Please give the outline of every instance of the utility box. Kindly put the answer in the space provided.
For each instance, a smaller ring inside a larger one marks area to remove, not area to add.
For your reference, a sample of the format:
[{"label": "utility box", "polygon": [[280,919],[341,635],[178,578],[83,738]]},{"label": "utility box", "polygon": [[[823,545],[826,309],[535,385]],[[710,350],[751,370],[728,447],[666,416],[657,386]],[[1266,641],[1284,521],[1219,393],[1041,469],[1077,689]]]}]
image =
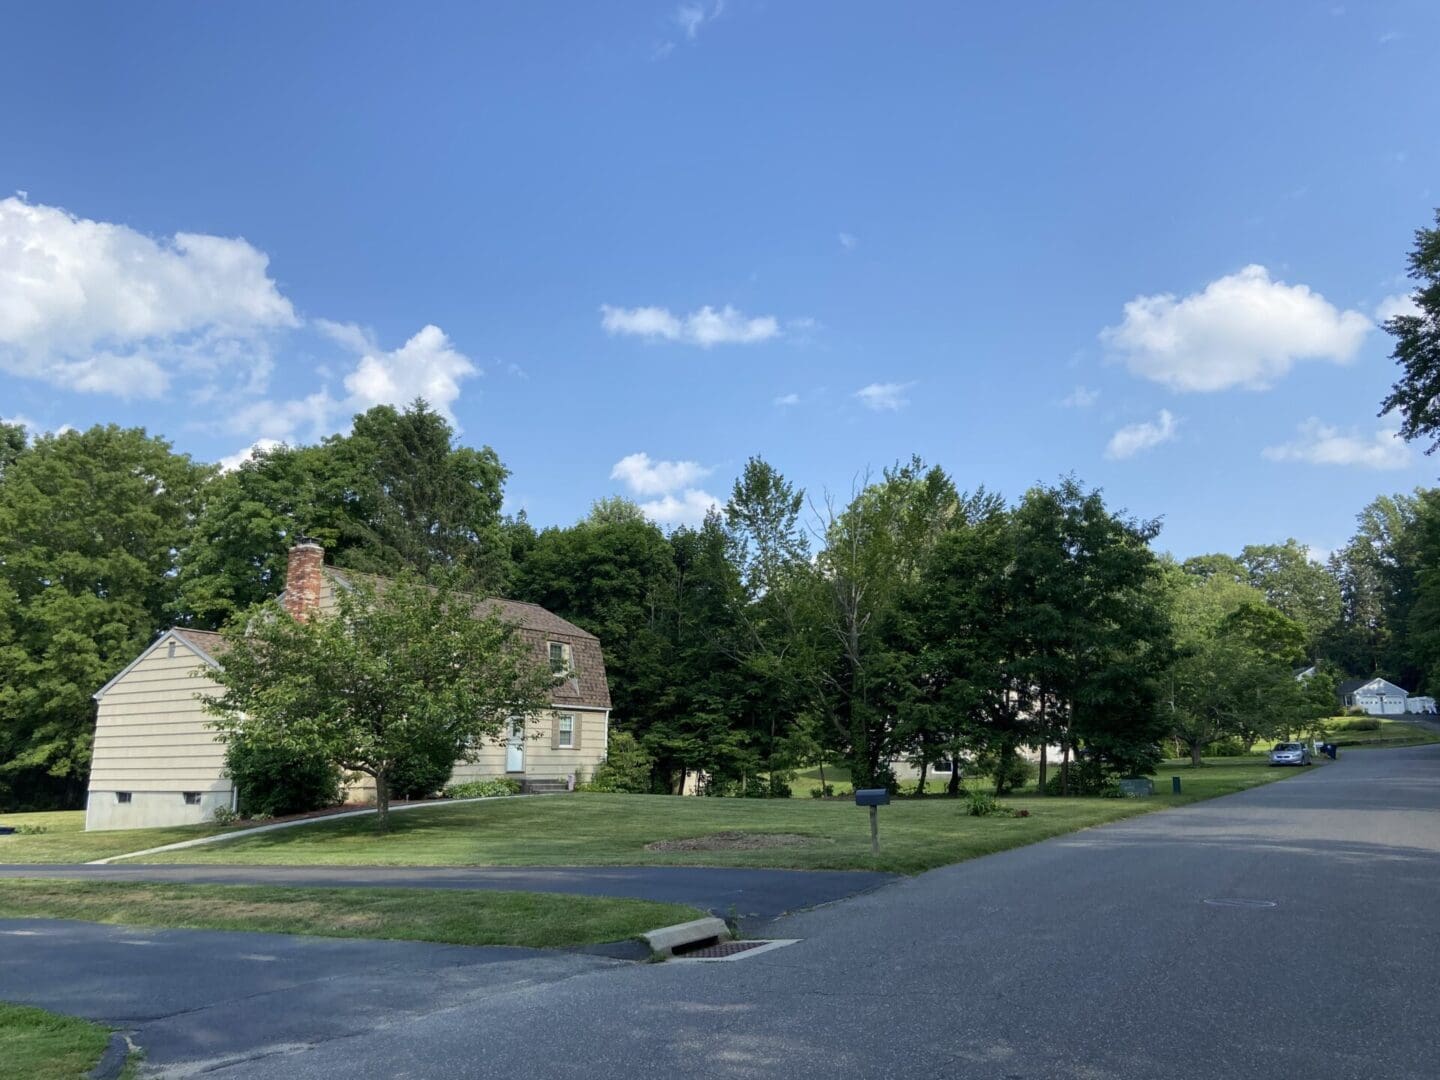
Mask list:
[{"label": "utility box", "polygon": [[1119,781],[1120,788],[1126,796],[1135,797],[1149,796],[1154,794],[1154,783],[1150,778],[1126,778]]},{"label": "utility box", "polygon": [[890,795],[888,790],[884,788],[877,789],[857,789],[854,793],[856,806],[869,807],[888,805],[890,801]]}]

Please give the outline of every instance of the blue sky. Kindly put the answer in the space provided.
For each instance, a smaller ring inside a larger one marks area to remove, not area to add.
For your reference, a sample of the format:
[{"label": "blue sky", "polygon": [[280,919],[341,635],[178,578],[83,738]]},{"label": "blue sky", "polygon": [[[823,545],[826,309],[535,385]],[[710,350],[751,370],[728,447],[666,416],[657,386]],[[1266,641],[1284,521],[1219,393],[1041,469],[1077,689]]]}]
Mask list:
[{"label": "blue sky", "polygon": [[1394,375],[1377,318],[1405,302],[1404,253],[1440,201],[1434,50],[1440,11],[1433,3],[893,4],[673,0],[616,4],[43,4],[10,9],[0,92],[0,414],[44,430],[104,421],[146,425],[204,461],[232,457],[260,439],[308,440],[345,428],[354,409],[424,393],[512,468],[508,504],[541,525],[574,521],[601,495],[631,494],[666,524],[694,518],[758,452],[817,495],[913,453],[1008,496],[1072,470],[1136,514],[1166,519],[1159,546],[1183,555],[1294,536],[1322,550],[1344,543],[1356,511],[1374,495],[1434,482],[1436,462],[1397,442],[1376,410]]}]

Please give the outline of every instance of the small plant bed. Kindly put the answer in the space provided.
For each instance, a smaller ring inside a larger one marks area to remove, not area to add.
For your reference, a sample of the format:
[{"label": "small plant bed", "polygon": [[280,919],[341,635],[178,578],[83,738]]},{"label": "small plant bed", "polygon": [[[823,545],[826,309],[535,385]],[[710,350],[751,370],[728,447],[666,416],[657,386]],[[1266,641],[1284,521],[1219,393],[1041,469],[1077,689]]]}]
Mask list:
[{"label": "small plant bed", "polygon": [[70,1080],[88,1075],[100,1060],[112,1033],[107,1027],[77,1018],[59,1015],[36,1008],[0,1002],[0,1077],[34,1080]]},{"label": "small plant bed", "polygon": [[21,879],[0,881],[0,918],[54,918],[143,927],[250,931],[333,937],[424,941],[465,945],[561,947],[630,939],[656,927],[694,920],[703,914],[688,906],[638,900],[511,891],[207,885],[132,882]]},{"label": "small plant bed", "polygon": [[645,845],[646,851],[659,852],[738,851],[768,848],[804,847],[824,842],[824,838],[791,833],[771,833],[732,831],[701,836],[658,841]]}]

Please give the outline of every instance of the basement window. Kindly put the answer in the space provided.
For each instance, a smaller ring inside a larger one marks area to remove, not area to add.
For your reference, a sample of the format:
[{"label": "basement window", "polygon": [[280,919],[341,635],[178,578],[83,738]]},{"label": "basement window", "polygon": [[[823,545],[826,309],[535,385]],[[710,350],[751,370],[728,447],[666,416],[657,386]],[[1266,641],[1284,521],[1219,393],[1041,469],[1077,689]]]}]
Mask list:
[{"label": "basement window", "polygon": [[129,804],[132,800],[132,793],[127,791],[115,792],[117,804]]},{"label": "basement window", "polygon": [[199,805],[201,802],[201,792],[183,792],[184,802],[188,805]]}]

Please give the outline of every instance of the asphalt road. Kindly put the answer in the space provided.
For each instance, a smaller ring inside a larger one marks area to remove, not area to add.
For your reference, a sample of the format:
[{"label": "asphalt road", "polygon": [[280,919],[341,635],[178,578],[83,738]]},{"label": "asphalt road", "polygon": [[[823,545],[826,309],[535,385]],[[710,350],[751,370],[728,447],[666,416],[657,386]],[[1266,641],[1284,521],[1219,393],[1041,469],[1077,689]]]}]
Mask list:
[{"label": "asphalt road", "polygon": [[[754,1077],[1233,1078],[1428,1078],[1440,1075],[1440,929],[1440,747],[1342,753],[1341,761],[1247,793],[1095,829],[925,874],[838,904],[777,920],[773,931],[801,942],[735,963],[642,965],[513,950],[462,950],[398,945],[392,962],[365,959],[381,942],[307,942],[250,935],[200,935],[182,964],[194,1011],[163,1013],[188,999],[183,992],[134,1026],[152,1064],[178,1073],[203,1060],[222,1078],[577,1077]],[[6,938],[0,954],[0,995],[103,1018],[126,1019],[130,968],[163,948],[84,939]],[[224,984],[247,964],[272,965],[276,988],[226,998]],[[238,956],[273,940],[291,941],[295,954],[268,962]],[[276,1034],[257,1040],[267,1014],[275,1016]],[[237,939],[225,954],[201,939]],[[149,978],[163,984],[168,967],[158,959]]]},{"label": "asphalt road", "polygon": [[690,905],[726,917],[735,915],[745,927],[791,912],[826,904],[898,880],[891,874],[844,871],[802,871],[738,868],[680,867],[533,867],[500,868],[312,867],[141,865],[128,863],[111,865],[0,865],[0,879],[13,877],[337,887],[402,887],[448,889],[515,890],[645,899]]}]

